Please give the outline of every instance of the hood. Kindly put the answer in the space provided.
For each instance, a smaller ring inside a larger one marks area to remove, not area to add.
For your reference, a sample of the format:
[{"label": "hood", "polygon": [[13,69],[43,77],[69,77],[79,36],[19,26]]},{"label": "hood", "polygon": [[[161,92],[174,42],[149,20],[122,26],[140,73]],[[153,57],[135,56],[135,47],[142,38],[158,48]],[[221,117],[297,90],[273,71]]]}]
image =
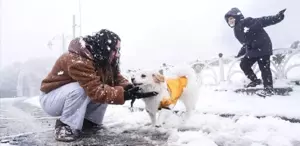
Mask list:
[{"label": "hood", "polygon": [[86,45],[85,41],[81,38],[77,38],[73,39],[70,43],[68,50],[69,52],[77,54],[82,57],[86,58],[87,59],[94,60],[93,56],[92,55],[86,47]]},{"label": "hood", "polygon": [[95,33],[92,35],[88,35],[80,40],[80,43],[89,51],[93,58],[96,66],[100,67],[104,65],[111,64],[115,64],[116,62],[114,61],[117,61],[118,63],[119,57],[119,56],[113,60],[114,63],[110,62],[111,57],[113,56],[112,53],[118,52],[119,54],[120,46],[117,46],[119,41],[121,41],[120,37],[115,33],[109,30],[105,29],[101,29],[101,30],[96,33]]},{"label": "hood", "polygon": [[225,15],[225,20],[228,25],[229,25],[228,23],[228,19],[229,17],[233,17],[237,20],[235,21],[238,22],[242,19],[244,19],[244,17],[240,10],[237,8],[232,8],[232,9],[228,11]]}]

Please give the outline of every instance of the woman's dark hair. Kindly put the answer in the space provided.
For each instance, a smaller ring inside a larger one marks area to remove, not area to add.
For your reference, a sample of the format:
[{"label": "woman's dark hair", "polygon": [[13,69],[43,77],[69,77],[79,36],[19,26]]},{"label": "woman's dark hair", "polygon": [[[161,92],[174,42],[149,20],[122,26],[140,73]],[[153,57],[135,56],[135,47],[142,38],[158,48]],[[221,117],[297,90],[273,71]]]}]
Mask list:
[{"label": "woman's dark hair", "polygon": [[[98,68],[104,68],[108,66],[109,64],[109,58],[111,51],[119,51],[118,48],[116,48],[118,41],[121,41],[120,37],[115,33],[109,30],[105,29],[101,29],[100,31],[90,36],[90,35],[83,37],[83,39],[86,43],[87,44],[86,47],[93,56],[94,60],[95,67]],[[119,59],[117,59],[111,64],[113,71],[114,76],[115,78],[120,71],[119,64]]]}]

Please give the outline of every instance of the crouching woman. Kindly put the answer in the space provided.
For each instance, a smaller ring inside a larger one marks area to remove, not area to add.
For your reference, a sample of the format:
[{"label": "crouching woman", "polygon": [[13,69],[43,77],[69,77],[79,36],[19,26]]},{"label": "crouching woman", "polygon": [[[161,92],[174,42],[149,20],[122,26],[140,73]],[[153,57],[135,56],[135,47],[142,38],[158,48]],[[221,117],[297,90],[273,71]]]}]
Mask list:
[{"label": "crouching woman", "polygon": [[118,35],[111,31],[104,29],[91,36],[77,38],[71,41],[67,53],[65,53],[58,58],[51,71],[43,81],[42,80],[41,87],[42,94],[40,97],[40,103],[44,111],[51,116],[59,116],[60,118],[56,120],[55,129],[55,139],[59,141],[75,141],[83,130],[94,129],[101,127],[104,115],[108,104],[122,105],[126,100],[130,100],[138,98],[146,98],[151,97],[157,94],[156,92],[143,93],[136,87],[129,83],[120,73],[119,67],[120,51],[120,43],[121,41]]}]

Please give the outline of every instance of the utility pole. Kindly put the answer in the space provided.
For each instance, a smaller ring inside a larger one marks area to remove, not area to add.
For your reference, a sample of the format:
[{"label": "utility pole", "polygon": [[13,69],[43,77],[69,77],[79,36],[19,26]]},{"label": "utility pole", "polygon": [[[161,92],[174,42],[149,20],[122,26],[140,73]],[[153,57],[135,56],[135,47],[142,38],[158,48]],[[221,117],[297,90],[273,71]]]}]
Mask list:
[{"label": "utility pole", "polygon": [[62,34],[62,54],[66,51],[65,46],[66,39],[64,34]]},{"label": "utility pole", "polygon": [[76,34],[76,26],[75,15],[73,15],[73,26],[72,24],[73,32],[73,40],[75,38]]},{"label": "utility pole", "polygon": [[73,20],[72,24],[73,36],[73,40],[76,36],[76,27],[80,27],[79,30],[79,36],[83,35],[82,34],[82,23],[81,8],[81,0],[78,0],[79,15],[79,25],[76,24],[76,16],[74,13],[73,16],[72,22]]},{"label": "utility pole", "polygon": [[82,22],[81,9],[81,0],[79,0],[79,20],[80,18],[79,27],[80,27],[79,34],[81,37],[82,33]]},{"label": "utility pole", "polygon": [[3,15],[2,9],[3,11],[2,4],[2,0],[0,0],[0,70],[2,67],[2,58],[3,60],[2,55],[2,33],[3,35],[2,30],[2,13]]},{"label": "utility pole", "polygon": [[66,46],[66,42],[67,44],[68,39],[72,39],[71,36],[67,35],[66,36],[63,32],[61,35],[57,35],[52,38],[52,39],[48,41],[48,45],[49,49],[52,49],[53,43],[53,41],[57,40],[61,40],[61,49],[60,47],[61,52],[60,50],[61,54],[62,54],[67,51]]}]

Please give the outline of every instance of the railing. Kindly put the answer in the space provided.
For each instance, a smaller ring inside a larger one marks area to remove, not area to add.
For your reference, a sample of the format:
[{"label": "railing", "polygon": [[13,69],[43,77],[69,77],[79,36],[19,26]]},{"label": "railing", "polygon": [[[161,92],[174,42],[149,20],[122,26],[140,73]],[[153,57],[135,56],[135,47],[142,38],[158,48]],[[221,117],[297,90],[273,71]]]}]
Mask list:
[{"label": "railing", "polygon": [[[239,73],[243,73],[240,68],[235,65],[239,65],[241,58],[228,57],[224,58],[222,53],[220,53],[218,57],[209,61],[199,61],[192,63],[192,65],[198,75],[198,80],[202,83],[203,79],[207,78],[211,78],[215,81],[213,85],[219,85],[221,82],[228,81],[230,82],[233,76]],[[299,58],[297,63],[291,64],[291,59],[296,57],[294,56],[299,55],[300,55],[300,49],[282,48],[278,49],[273,49],[274,54],[271,59],[271,69],[274,79],[287,79],[288,72],[297,67],[300,67],[300,58]],[[260,71],[256,62],[252,68],[256,74],[260,72]],[[279,55],[283,56],[283,59],[279,59],[279,63],[274,60],[274,57],[279,57],[275,55]],[[204,74],[204,71],[210,71],[212,72],[208,74]],[[225,66],[229,68],[226,72],[225,70]]]}]

